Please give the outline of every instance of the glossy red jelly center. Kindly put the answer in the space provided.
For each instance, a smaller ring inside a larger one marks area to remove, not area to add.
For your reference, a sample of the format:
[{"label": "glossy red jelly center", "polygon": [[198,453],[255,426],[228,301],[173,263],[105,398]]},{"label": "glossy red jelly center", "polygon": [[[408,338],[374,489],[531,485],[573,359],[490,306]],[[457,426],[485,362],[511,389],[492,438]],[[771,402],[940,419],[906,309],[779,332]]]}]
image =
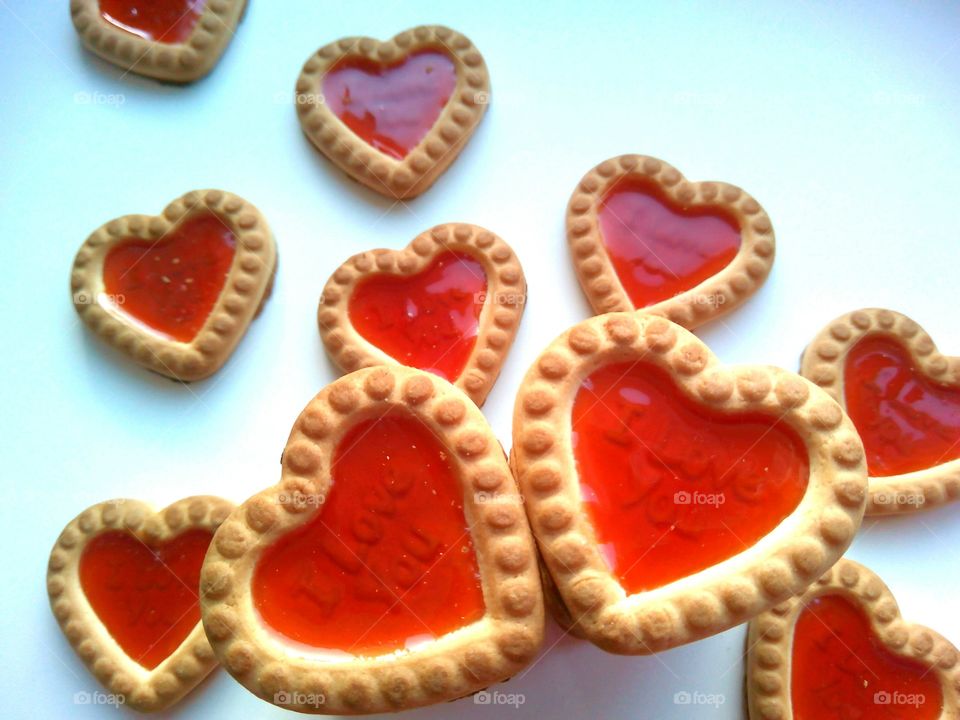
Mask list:
[{"label": "glossy red jelly center", "polygon": [[365,338],[402,364],[431,372],[451,381],[459,377],[476,343],[487,284],[486,274],[481,263],[470,254],[448,251],[438,255],[431,264],[418,274],[410,276],[375,274],[359,282],[349,300],[349,316],[354,328]]},{"label": "glossy red jelly center", "polygon": [[313,520],[284,536],[262,554],[253,579],[253,600],[266,624],[287,637],[313,647],[362,655],[380,654],[409,646],[421,639],[438,637],[482,618],[485,610],[476,557],[464,514],[461,487],[446,449],[432,432],[417,419],[398,410],[358,423],[341,438],[332,462],[332,487]]},{"label": "glossy red jelly center", "polygon": [[357,135],[380,152],[401,160],[418,145],[434,124],[453,93],[457,81],[456,66],[448,54],[438,51],[423,51],[409,55],[398,63],[384,66],[362,58],[349,57],[340,62],[325,75],[322,85],[324,100],[334,113]]},{"label": "glossy red jelly center", "polygon": [[[615,184],[603,199],[598,213],[602,239],[620,281],[635,307],[640,308],[652,305],[691,289],[716,274],[731,262],[739,250],[741,239],[739,227],[730,218],[715,210],[678,207],[658,189],[642,180],[628,177]],[[717,302],[716,298],[704,297],[696,300],[703,303]]]},{"label": "glossy red jelly center", "polygon": [[667,372],[644,362],[603,365],[584,381],[575,398],[572,414],[573,444],[584,504],[593,522],[601,550],[615,576],[630,594],[656,588],[721,562],[757,543],[797,507],[807,487],[809,470],[807,449],[793,430],[775,418],[761,415],[725,416],[702,407],[682,396]]},{"label": "glossy red jelly center", "polygon": [[207,0],[99,0],[99,6],[102,17],[112,24],[147,40],[173,44],[185,42],[190,36],[203,11]]},{"label": "glossy red jelly center", "polygon": [[847,412],[856,426],[865,446],[870,476],[889,476],[928,468],[960,457],[960,388],[938,385],[922,374],[913,362],[907,349],[896,339],[882,335],[868,335],[856,343],[849,351],[845,361],[844,389]]},{"label": "glossy red jelly center", "polygon": [[122,311],[155,330],[177,341],[190,342],[202,328],[221,292],[233,261],[236,243],[233,233],[219,217],[211,213],[202,213],[190,217],[158,240],[126,239],[111,249],[104,260],[103,279],[108,299]]},{"label": "glossy red jelly center", "polygon": [[794,631],[791,667],[792,682],[791,691],[794,720],[932,720],[941,717],[942,693],[936,674],[916,661],[893,655],[873,634],[868,618],[860,607],[841,594],[818,596],[810,601],[798,618]]},{"label": "glossy red jelly center", "polygon": [[92,608],[109,633],[128,656],[147,669],[155,668],[180,646],[200,620],[198,597],[200,571],[212,534],[205,530],[196,529],[186,531],[164,543],[154,546],[125,531],[107,531],[92,538],[84,548],[79,565],[81,587]]}]

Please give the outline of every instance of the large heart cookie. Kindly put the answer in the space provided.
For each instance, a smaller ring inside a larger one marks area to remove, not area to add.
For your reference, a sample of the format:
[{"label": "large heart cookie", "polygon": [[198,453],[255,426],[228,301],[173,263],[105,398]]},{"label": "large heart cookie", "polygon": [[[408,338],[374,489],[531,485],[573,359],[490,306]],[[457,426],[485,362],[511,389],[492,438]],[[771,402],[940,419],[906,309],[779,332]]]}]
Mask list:
[{"label": "large heart cookie", "polygon": [[258,210],[239,196],[217,190],[191,191],[168,205],[160,216],[129,215],[110,221],[93,232],[79,249],[74,262],[71,278],[74,306],[86,324],[103,339],[152,371],[183,381],[199,380],[213,374],[227,359],[268,296],[276,267],[276,248],[268,225]]},{"label": "large heart cookie", "polygon": [[845,551],[860,524],[865,503],[866,473],[862,446],[851,422],[828,395],[797,375],[767,366],[724,367],[697,337],[663,318],[632,312],[599,315],[569,329],[544,351],[525,376],[515,407],[512,461],[542,558],[553,582],[561,621],[603,648],[616,653],[645,654],[677,646],[733,627],[812,583]]},{"label": "large heart cookie", "polygon": [[114,500],[91,506],[68,524],[53,547],[48,564],[47,585],[52,610],[69,642],[92,672],[116,698],[116,702],[144,712],[167,708],[200,683],[217,664],[202,628],[198,601],[200,569],[213,534],[234,506],[217,497],[202,496],[183,499],[158,512],[138,500]]},{"label": "large heart cookie", "polygon": [[246,4],[246,0],[71,0],[70,7],[73,23],[85,46],[104,59],[129,71],[166,81],[189,82],[202,77],[212,70],[232,38]]},{"label": "large heart cookie", "polygon": [[339,379],[320,392],[298,417],[284,451],[280,483],[246,501],[218,530],[204,565],[201,582],[203,622],[215,651],[227,670],[253,693],[277,705],[304,712],[348,714],[394,711],[459,698],[513,675],[532,659],[543,637],[543,608],[535,548],[504,453],[478,408],[460,391],[434,375],[396,365],[360,370]]},{"label": "large heart cookie", "polygon": [[596,313],[642,309],[691,328],[727,313],[748,299],[764,283],[774,261],[775,239],[770,219],[758,202],[740,188],[721,182],[688,182],[679,171],[660,159],[638,155],[622,155],[601,163],[585,175],[572,195],[567,209],[567,235],[579,281]]},{"label": "large heart cookie", "polygon": [[296,84],[296,105],[303,130],[312,143],[347,174],[373,190],[394,199],[410,198],[425,192],[457,156],[478,125],[489,102],[489,78],[483,58],[467,37],[442,26],[424,26],[410,29],[385,42],[361,37],[344,38],[321,48],[307,60]]},{"label": "large heart cookie", "polygon": [[823,328],[804,351],[800,373],[823,388],[843,406],[857,428],[865,447],[870,483],[868,514],[890,514],[928,508],[960,497],[960,359],[941,355],[930,338],[914,321],[896,312],[879,309],[863,309],[840,316]]},{"label": "large heart cookie", "polygon": [[435,373],[465,391],[480,406],[496,380],[516,333],[525,304],[526,286],[521,264],[511,248],[498,236],[476,225],[448,224],[434,227],[418,236],[403,251],[375,250],[353,256],[337,269],[325,285],[318,309],[318,322],[323,342],[334,361],[346,371],[388,363],[399,363]]},{"label": "large heart cookie", "polygon": [[927,628],[904,621],[892,594],[876,574],[854,562],[843,558],[806,592],[760,615],[750,623],[748,636],[747,691],[750,720],[846,720],[853,718],[871,720],[954,720],[960,716],[960,675],[957,650],[949,641]]}]

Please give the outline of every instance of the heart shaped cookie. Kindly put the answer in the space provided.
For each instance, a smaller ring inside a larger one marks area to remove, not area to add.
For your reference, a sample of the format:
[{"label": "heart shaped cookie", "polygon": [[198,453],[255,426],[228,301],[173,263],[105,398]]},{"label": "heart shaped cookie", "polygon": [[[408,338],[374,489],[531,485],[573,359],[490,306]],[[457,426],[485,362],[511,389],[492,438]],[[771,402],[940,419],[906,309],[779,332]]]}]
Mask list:
[{"label": "heart shaped cookie", "polygon": [[555,585],[560,620],[607,651],[644,655],[673,647],[731,628],[811,584],[845,551],[860,524],[865,502],[866,476],[862,445],[849,419],[828,395],[795,374],[767,366],[723,367],[698,337],[665,319],[631,311],[597,316],[570,328],[543,352],[523,381],[514,412],[512,463],[545,565]]},{"label": "heart shaped cookie", "polygon": [[363,37],[344,38],[321,48],[306,61],[296,85],[296,104],[302,128],[311,142],[348,175],[375,191],[393,199],[411,198],[423,193],[454,160],[477,127],[489,103],[490,83],[484,59],[468,38],[446,27],[422,26],[401,33],[385,42]]},{"label": "heart shaped cookie", "polygon": [[100,57],[124,69],[146,76],[162,80],[185,83],[201,78],[212,70],[232,38],[246,4],[246,0],[70,0],[70,10],[75,28],[85,46]]},{"label": "heart shaped cookie", "polygon": [[688,182],[680,172],[660,159],[638,155],[624,155],[602,162],[583,177],[568,203],[567,235],[578,279],[595,313],[639,309],[665,317],[690,329],[727,313],[748,299],[764,283],[774,261],[775,242],[771,221],[759,203],[740,188],[721,182]]},{"label": "heart shaped cookie", "polygon": [[74,262],[71,278],[74,305],[83,320],[96,334],[146,368],[183,382],[207,378],[223,365],[270,293],[276,266],[276,249],[267,222],[256,208],[238,196],[218,190],[191,191],[168,205],[160,216],[129,215],[112,220],[94,231],[79,249]]},{"label": "heart shaped cookie", "polygon": [[943,637],[924,627],[903,621],[892,593],[872,571],[848,559],[842,559],[804,593],[758,616],[750,623],[748,636],[747,693],[750,720],[845,720],[852,717],[873,720],[954,720],[960,716],[960,673],[958,669],[958,650]]},{"label": "heart shaped cookie", "polygon": [[349,714],[395,711],[459,698],[511,676],[531,660],[541,643],[544,619],[535,548],[504,453],[478,408],[458,389],[430,374],[396,365],[358,370],[323,388],[298,417],[284,451],[280,483],[243,503],[216,534],[202,571],[202,618],[214,650],[228,671],[254,694],[276,705],[303,712]]},{"label": "heart shaped cookie", "polygon": [[91,506],[66,526],[49,555],[47,586],[52,611],[73,648],[98,679],[116,697],[116,702],[145,713],[170,707],[201,682],[217,663],[199,621],[198,590],[202,562],[214,533],[234,506],[226,500],[202,495],[183,499],[158,512],[138,500],[113,500]]},{"label": "heart shaped cookie", "polygon": [[868,515],[908,512],[931,507],[960,498],[960,358],[944,357],[919,325],[905,316],[887,309],[863,309],[838,317],[821,330],[803,353],[800,373],[824,389],[843,406],[857,428],[865,447],[870,482]]},{"label": "heart shaped cookie", "polygon": [[373,250],[353,256],[335,271],[324,288],[318,311],[318,323],[324,344],[334,361],[346,371],[376,365],[399,363],[435,373],[465,391],[475,403],[481,406],[495,381],[516,333],[525,304],[526,286],[521,264],[511,248],[498,236],[475,225],[445,223],[423,233],[401,251]]}]

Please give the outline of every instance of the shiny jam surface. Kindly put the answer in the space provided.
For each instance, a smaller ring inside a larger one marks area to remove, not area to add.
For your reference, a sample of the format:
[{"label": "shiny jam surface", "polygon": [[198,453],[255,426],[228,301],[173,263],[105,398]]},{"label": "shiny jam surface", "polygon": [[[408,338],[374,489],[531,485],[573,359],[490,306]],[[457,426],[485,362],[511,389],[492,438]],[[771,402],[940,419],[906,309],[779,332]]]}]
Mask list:
[{"label": "shiny jam surface", "polygon": [[322,85],[324,100],[335,114],[358,136],[379,151],[396,159],[403,159],[420,142],[433,126],[453,93],[457,79],[456,68],[452,59],[444,52],[427,50],[411,54],[394,65],[379,65],[363,58],[346,58],[333,67],[324,77]]},{"label": "shiny jam surface", "polygon": [[212,213],[201,213],[188,218],[158,240],[129,239],[122,241],[109,251],[104,261],[103,274],[105,292],[116,307],[154,330],[180,342],[190,342],[203,327],[221,292],[233,261],[236,243],[233,233],[221,219]]},{"label": "shiny jam surface", "polygon": [[[733,260],[739,250],[741,239],[739,227],[729,218],[716,210],[679,208],[657,188],[639,179],[626,177],[607,192],[600,205],[599,220],[602,239],[620,281],[635,307],[640,308],[655,304],[690,289],[719,272]],[[702,302],[710,302],[712,298],[704,297]]]},{"label": "shiny jam surface", "polygon": [[79,565],[81,587],[92,608],[109,633],[128,656],[147,669],[153,669],[179,647],[200,620],[198,601],[200,569],[212,536],[208,530],[195,529],[186,531],[164,543],[154,546],[125,531],[107,531],[92,538],[84,548]]},{"label": "shiny jam surface", "polygon": [[942,692],[935,674],[916,661],[894,655],[873,634],[868,619],[861,608],[839,593],[815,597],[802,611],[795,624],[791,665],[793,716],[795,720],[924,720],[940,718],[942,707]]},{"label": "shiny jam surface", "polygon": [[764,415],[723,416],[695,404],[683,396],[665,371],[644,362],[603,365],[585,380],[576,395],[572,412],[573,445],[583,499],[608,566],[628,593],[654,589],[718,563],[757,543],[797,507],[806,489],[809,475],[808,455],[804,444],[790,427]]},{"label": "shiny jam surface", "polygon": [[426,426],[406,412],[395,410],[383,416],[359,422],[344,435],[335,452],[332,467],[332,487],[315,516],[306,525],[282,537],[262,555],[254,573],[253,600],[265,624],[288,638],[313,647],[359,655],[376,655],[411,646],[421,640],[435,638],[481,619],[485,610],[477,561],[463,510],[462,491],[446,449]]},{"label": "shiny jam surface", "polygon": [[864,443],[870,475],[880,477],[900,474],[928,468],[960,457],[960,388],[938,385],[924,376],[914,364],[908,351],[899,341],[890,336],[868,334],[850,349],[845,360],[844,389],[846,408]]},{"label": "shiny jam surface", "polygon": [[481,263],[470,254],[448,251],[440,254],[421,272],[410,277],[380,273],[361,280],[353,291],[349,303],[349,316],[354,328],[365,338],[402,364],[431,372],[453,382],[459,377],[476,343],[487,284],[486,273]]},{"label": "shiny jam surface", "polygon": [[185,42],[190,36],[203,11],[207,0],[99,0],[100,13],[105,20],[120,28],[147,40],[173,44]]}]

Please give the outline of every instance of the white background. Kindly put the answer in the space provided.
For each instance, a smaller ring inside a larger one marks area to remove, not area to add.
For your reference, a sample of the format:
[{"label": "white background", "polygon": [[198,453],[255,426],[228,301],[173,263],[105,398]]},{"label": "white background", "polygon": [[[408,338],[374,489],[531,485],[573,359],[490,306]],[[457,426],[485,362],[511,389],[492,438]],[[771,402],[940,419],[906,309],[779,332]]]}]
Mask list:
[{"label": "white background", "polygon": [[[729,363],[762,362],[794,369],[808,339],[833,317],[856,307],[883,305],[910,314],[946,352],[960,350],[956,317],[960,154],[960,6],[950,2],[764,3],[576,4],[254,0],[231,46],[211,76],[189,87],[167,86],[119,71],[81,48],[69,19],[67,0],[0,0],[0,239],[4,255],[2,416],[3,480],[0,699],[4,718],[107,717],[115,710],[74,705],[74,693],[99,688],[61,636],[48,608],[44,585],[46,557],[61,528],[85,506],[115,496],[136,496],[162,505],[186,495],[212,492],[239,501],[278,479],[280,453],[294,418],[314,393],[336,376],[322,349],[314,321],[318,295],[329,274],[347,255],[374,247],[400,248],[422,229],[451,220],[488,226],[512,244],[525,264],[531,297],[518,339],[484,411],[507,447],[513,399],[525,368],[554,336],[589,313],[568,259],[563,225],[565,204],[581,174],[606,157],[633,151],[663,157],[692,179],[721,179],[744,187],[764,205],[775,225],[779,254],[768,284],[744,308],[698,332]],[[246,197],[265,213],[279,242],[280,264],[274,295],[227,366],[210,380],[185,387],[145,372],[92,337],[76,319],[67,284],[74,252],[91,230],[112,217],[133,212],[155,213],[185,190],[218,186]],[[289,96],[303,61],[318,47],[346,34],[384,37],[425,22],[446,24],[467,34],[484,53],[493,80],[492,108],[460,158],[424,197],[397,206],[349,181],[304,140]],[[651,658],[616,657],[565,636],[551,624],[544,652],[534,665],[498,690],[525,695],[522,708],[490,708],[467,700],[410,713],[408,717],[625,718],[742,718],[744,628]],[[870,565],[889,583],[908,617],[923,621],[960,644],[959,506],[907,518],[867,521],[849,556]],[[171,713],[186,718],[281,717],[284,712],[259,701],[221,670]],[[723,706],[677,707],[677,691],[721,694]]]}]

